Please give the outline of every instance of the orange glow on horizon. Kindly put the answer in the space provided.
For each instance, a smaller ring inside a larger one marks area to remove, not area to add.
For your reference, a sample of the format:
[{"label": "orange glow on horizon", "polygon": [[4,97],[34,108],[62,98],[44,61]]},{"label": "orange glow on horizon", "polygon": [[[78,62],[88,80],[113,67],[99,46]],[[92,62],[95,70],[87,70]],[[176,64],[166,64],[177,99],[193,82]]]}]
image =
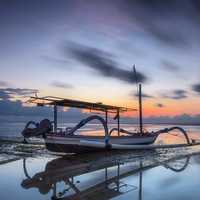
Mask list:
[{"label": "orange glow on horizon", "polygon": [[[200,114],[200,111],[196,108],[198,108],[199,101],[198,98],[190,98],[177,100],[169,99],[152,98],[150,99],[144,99],[143,102],[143,116],[145,117],[156,116],[154,117],[165,116],[171,116],[171,117],[184,114],[185,113],[191,115],[196,115]],[[125,96],[118,98],[119,97],[107,96],[101,97],[102,94],[98,96],[93,95],[92,96],[90,92],[84,92],[86,93],[81,92],[77,89],[76,91],[68,92],[64,95],[62,90],[50,89],[52,90],[43,90],[42,94],[39,96],[48,96],[53,94],[54,96],[63,97],[71,99],[77,99],[82,101],[95,102],[101,102],[104,104],[117,106],[122,107],[138,109],[138,101],[129,96]],[[121,113],[121,116],[128,117],[137,117],[138,115],[138,111],[129,111],[127,112]],[[156,105],[157,103],[161,103],[165,106],[161,107],[157,107]],[[88,113],[91,111],[87,110],[81,110],[81,112],[86,113],[84,112]],[[64,108],[64,111],[66,111],[70,108]],[[115,116],[111,114],[110,116]],[[76,95],[79,94],[79,96]]]}]

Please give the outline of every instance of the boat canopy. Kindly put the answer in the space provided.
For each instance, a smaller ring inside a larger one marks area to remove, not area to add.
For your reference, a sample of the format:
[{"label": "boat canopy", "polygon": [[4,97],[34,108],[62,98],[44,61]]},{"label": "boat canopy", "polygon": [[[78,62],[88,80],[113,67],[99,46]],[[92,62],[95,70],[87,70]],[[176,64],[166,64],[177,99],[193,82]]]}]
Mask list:
[{"label": "boat canopy", "polygon": [[38,105],[39,106],[51,105],[54,106],[72,107],[84,109],[94,110],[99,111],[115,113],[120,112],[132,111],[136,111],[136,109],[131,108],[121,107],[110,105],[104,104],[100,102],[95,102],[97,103],[84,101],[68,99],[57,97],[51,96],[47,96],[45,97],[30,97],[30,100],[29,98],[28,103],[33,103]]}]

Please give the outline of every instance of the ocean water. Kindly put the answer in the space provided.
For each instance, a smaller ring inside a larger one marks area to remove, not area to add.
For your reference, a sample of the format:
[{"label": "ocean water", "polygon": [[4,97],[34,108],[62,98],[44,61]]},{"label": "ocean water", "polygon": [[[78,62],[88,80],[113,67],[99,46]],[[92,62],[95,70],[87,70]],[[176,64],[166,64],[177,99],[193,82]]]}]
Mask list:
[{"label": "ocean water", "polygon": [[[127,200],[131,199],[146,200],[200,200],[200,182],[199,178],[200,164],[200,147],[198,146],[183,148],[158,150],[136,151],[124,151],[96,153],[81,155],[67,155],[63,157],[57,155],[53,155],[45,150],[35,149],[30,146],[24,147],[11,145],[12,149],[7,145],[9,150],[7,154],[3,145],[0,152],[0,199],[5,200],[13,200],[17,199],[24,200],[28,199],[31,200],[70,200],[74,199],[87,200]],[[5,123],[0,122],[0,136],[20,136],[20,132],[24,128],[25,123]],[[185,142],[183,136],[176,131],[171,134],[162,134],[157,140],[158,143],[180,143]],[[89,124],[79,130],[77,134],[82,134],[99,135],[103,134],[102,127],[98,124]],[[188,132],[190,138],[196,139],[200,139],[200,126],[180,126]],[[154,125],[150,124],[145,126],[145,130],[155,131],[166,127],[170,127],[173,125]],[[121,124],[122,128],[132,131],[138,128],[135,124]],[[58,124],[62,128],[76,126],[75,122],[66,124]],[[116,124],[110,124],[109,128],[116,127]]]}]

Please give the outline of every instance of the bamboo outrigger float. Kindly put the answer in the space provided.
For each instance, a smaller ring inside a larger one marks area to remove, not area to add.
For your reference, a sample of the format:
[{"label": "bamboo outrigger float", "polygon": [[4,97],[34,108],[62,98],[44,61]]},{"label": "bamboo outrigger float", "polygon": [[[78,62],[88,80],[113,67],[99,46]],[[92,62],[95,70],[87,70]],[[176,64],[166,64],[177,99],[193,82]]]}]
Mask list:
[{"label": "bamboo outrigger float", "polygon": [[[127,108],[114,106],[100,103],[95,103],[75,100],[53,97],[52,96],[46,97],[31,97],[29,101],[30,103],[34,103],[40,106],[53,106],[54,112],[54,121],[50,123],[50,120],[46,119],[43,120],[39,123],[31,122],[33,121],[28,122],[25,128],[22,133],[26,142],[26,138],[37,136],[43,136],[47,149],[54,152],[71,153],[78,153],[95,151],[104,150],[109,150],[113,149],[118,150],[133,149],[148,149],[177,147],[181,147],[191,145],[196,145],[200,143],[191,143],[191,142],[185,130],[180,127],[175,127],[167,128],[157,131],[153,132],[144,132],[143,128],[142,115],[142,97],[141,84],[139,84],[139,123],[140,127],[139,131],[135,132],[131,132],[120,128],[120,113],[132,110],[136,110]],[[105,114],[105,118],[99,115],[92,115],[87,118],[82,120],[73,128],[69,127],[64,130],[58,127],[57,118],[57,106],[68,107],[73,107],[82,109],[86,109],[104,112]],[[158,136],[163,133],[167,133],[174,130],[178,130],[182,134],[183,134],[187,142],[183,144],[177,144],[153,145]],[[76,135],[75,132],[82,127],[93,120],[98,120],[102,124],[104,132],[104,136],[94,136]],[[114,120],[117,120],[117,127],[109,130],[108,125],[108,114],[110,113],[115,114]],[[31,124],[35,125],[35,128],[28,128]],[[111,134],[117,130],[117,136]]]}]

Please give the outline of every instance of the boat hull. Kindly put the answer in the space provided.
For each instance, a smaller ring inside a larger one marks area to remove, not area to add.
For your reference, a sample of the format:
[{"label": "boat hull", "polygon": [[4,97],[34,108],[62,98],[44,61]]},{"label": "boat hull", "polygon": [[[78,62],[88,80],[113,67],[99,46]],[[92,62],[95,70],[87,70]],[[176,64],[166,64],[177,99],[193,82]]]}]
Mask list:
[{"label": "boat hull", "polygon": [[[63,137],[59,136],[55,136],[47,135],[47,137],[45,140],[47,149],[50,151],[56,152],[69,153],[83,153],[88,152],[103,151],[113,149],[108,146],[104,145],[106,139],[102,136],[96,136],[98,137],[92,136],[67,136]],[[149,135],[145,136],[111,136],[109,140],[109,142],[110,146],[115,145],[148,145],[154,143],[157,137],[156,135]],[[100,146],[97,144],[101,144]]]}]

